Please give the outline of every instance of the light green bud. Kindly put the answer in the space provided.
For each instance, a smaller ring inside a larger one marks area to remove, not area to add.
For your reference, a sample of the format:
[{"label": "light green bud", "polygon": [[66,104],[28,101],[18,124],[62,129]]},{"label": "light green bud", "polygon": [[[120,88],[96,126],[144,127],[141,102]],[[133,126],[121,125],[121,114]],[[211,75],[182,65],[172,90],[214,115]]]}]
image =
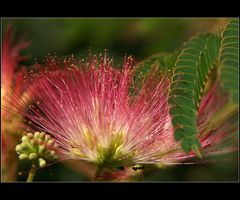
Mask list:
[{"label": "light green bud", "polygon": [[53,146],[54,140],[49,140],[47,143],[47,145],[51,146],[52,144]]},{"label": "light green bud", "polygon": [[42,153],[46,148],[44,144],[42,145],[40,145],[38,151],[40,153]]},{"label": "light green bud", "polygon": [[55,151],[51,151],[50,154],[52,156],[54,156],[55,155]]},{"label": "light green bud", "polygon": [[32,153],[29,155],[29,159],[32,160],[36,159],[38,157],[37,153]]},{"label": "light green bud", "polygon": [[46,166],[46,161],[44,159],[40,158],[39,158],[38,162],[39,160],[39,165],[41,168]]},{"label": "light green bud", "polygon": [[36,138],[36,140],[39,136],[40,132],[35,132],[34,134],[34,138]]},{"label": "light green bud", "polygon": [[19,154],[19,159],[22,160],[29,158],[28,157],[28,155],[26,154],[21,154],[20,156]]},{"label": "light green bud", "polygon": [[22,149],[26,149],[27,148],[27,144],[24,142],[20,144],[20,145]]},{"label": "light green bud", "polygon": [[28,134],[27,132],[27,137],[31,139],[33,136],[33,135],[30,131]]},{"label": "light green bud", "polygon": [[41,143],[43,141],[39,138],[36,139],[38,143]]},{"label": "light green bud", "polygon": [[45,135],[45,132],[41,132],[39,135],[39,138],[43,139]]},{"label": "light green bud", "polygon": [[46,142],[52,137],[50,135],[46,134],[45,137],[45,142]]},{"label": "light green bud", "polygon": [[17,152],[21,152],[22,150],[22,149],[21,145],[17,145],[15,148],[15,149]]},{"label": "light green bud", "polygon": [[22,138],[22,142],[29,140],[28,139],[28,137],[27,136],[23,136]]},{"label": "light green bud", "polygon": [[35,139],[31,139],[30,143],[32,144],[30,145],[35,145],[36,144],[36,140]]}]

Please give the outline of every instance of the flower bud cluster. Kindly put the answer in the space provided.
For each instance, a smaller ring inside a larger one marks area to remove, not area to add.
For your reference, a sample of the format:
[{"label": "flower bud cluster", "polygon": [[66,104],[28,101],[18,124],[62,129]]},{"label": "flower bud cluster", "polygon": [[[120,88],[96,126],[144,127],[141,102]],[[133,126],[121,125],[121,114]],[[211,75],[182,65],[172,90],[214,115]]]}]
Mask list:
[{"label": "flower bud cluster", "polygon": [[21,160],[25,160],[27,159],[31,160],[40,167],[44,167],[47,165],[47,161],[51,161],[52,160],[57,159],[56,150],[58,146],[58,145],[52,137],[44,132],[35,132],[34,134],[32,133],[28,133],[22,137],[21,141],[23,141],[15,147],[16,151],[19,155],[19,159]]}]

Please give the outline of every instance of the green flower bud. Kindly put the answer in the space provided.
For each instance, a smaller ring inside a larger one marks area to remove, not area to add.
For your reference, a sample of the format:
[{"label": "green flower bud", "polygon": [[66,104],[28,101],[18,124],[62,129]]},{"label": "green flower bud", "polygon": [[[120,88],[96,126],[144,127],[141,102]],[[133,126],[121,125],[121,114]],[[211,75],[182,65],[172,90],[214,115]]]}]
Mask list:
[{"label": "green flower bud", "polygon": [[44,145],[40,145],[38,151],[39,153],[43,153],[43,152],[46,148],[47,147],[43,144]]},{"label": "green flower bud", "polygon": [[40,158],[39,158],[38,162],[39,160],[39,165],[41,168],[46,166],[46,161],[44,159]]},{"label": "green flower bud", "polygon": [[22,151],[21,145],[17,145],[15,148],[15,149],[18,153]]},{"label": "green flower bud", "polygon": [[27,144],[24,142],[20,144],[20,145],[23,150],[27,148]]},{"label": "green flower bud", "polygon": [[58,147],[58,145],[56,144],[54,139],[50,139],[52,137],[44,132],[35,132],[34,134],[30,133],[28,133],[24,136],[21,138],[22,142],[15,147],[16,152],[19,154],[19,159],[21,160],[28,159],[33,161],[34,163],[32,164],[36,164],[34,160],[37,160],[39,167],[44,167],[46,166],[48,161],[51,162],[53,158],[54,159],[58,159],[57,158],[56,152],[49,147],[50,146]]},{"label": "green flower bud", "polygon": [[30,145],[35,145],[36,144],[36,140],[35,139],[31,139],[30,143],[32,144]]},{"label": "green flower bud", "polygon": [[55,155],[55,151],[51,151],[50,154],[52,156],[54,156]]},{"label": "green flower bud", "polygon": [[28,139],[28,137],[27,136],[23,136],[22,138],[22,142],[29,140]]},{"label": "green flower bud", "polygon": [[39,138],[36,139],[38,143],[41,143],[43,141]]},{"label": "green flower bud", "polygon": [[36,159],[38,157],[37,153],[32,153],[29,155],[29,159],[32,160]]},{"label": "green flower bud", "polygon": [[54,140],[49,140],[47,143],[47,145],[51,146],[52,144],[53,146]]},{"label": "green flower bud", "polygon": [[44,138],[45,134],[45,132],[41,132],[39,135],[39,138],[42,139]]},{"label": "green flower bud", "polygon": [[19,157],[20,160],[23,160],[28,158],[28,155],[26,154],[20,154]]},{"label": "green flower bud", "polygon": [[35,132],[34,134],[34,138],[36,138],[36,140],[39,136],[40,132]]},{"label": "green flower bud", "polygon": [[46,142],[52,137],[50,135],[46,134],[45,137],[45,142]]},{"label": "green flower bud", "polygon": [[27,137],[31,139],[33,136],[33,134],[29,132],[28,134],[27,132]]}]

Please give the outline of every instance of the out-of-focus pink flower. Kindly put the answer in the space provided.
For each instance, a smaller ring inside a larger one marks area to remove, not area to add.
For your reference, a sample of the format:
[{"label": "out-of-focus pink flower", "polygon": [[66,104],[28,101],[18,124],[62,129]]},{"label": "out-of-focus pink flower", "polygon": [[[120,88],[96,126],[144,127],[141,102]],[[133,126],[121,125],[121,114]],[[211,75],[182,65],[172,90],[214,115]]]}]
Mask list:
[{"label": "out-of-focus pink flower", "polygon": [[231,152],[237,149],[233,145],[229,145],[225,148],[221,148],[221,145],[229,141],[230,138],[235,136],[234,134],[237,129],[237,118],[238,112],[237,105],[231,104],[229,102],[229,93],[223,90],[220,86],[219,82],[216,82],[210,89],[206,95],[203,98],[200,105],[198,113],[198,119],[197,123],[199,132],[198,133],[198,137],[200,140],[202,147],[205,151],[205,155],[212,154],[217,154]]},{"label": "out-of-focus pink flower", "polygon": [[[142,88],[134,88],[133,79],[134,75],[133,58],[125,58],[121,69],[113,68],[112,63],[106,56],[99,58],[93,57],[87,64],[73,59],[66,59],[61,63],[57,61],[54,57],[50,57],[46,66],[36,74],[32,74],[30,77],[35,80],[27,92],[32,97],[33,102],[27,111],[25,109],[19,110],[21,104],[25,104],[25,100],[13,101],[12,106],[17,108],[17,112],[23,114],[36,129],[44,131],[54,136],[60,147],[59,154],[63,159],[76,159],[88,161],[102,167],[134,166],[136,164],[158,164],[169,165],[180,164],[190,158],[194,157],[193,153],[186,155],[182,150],[180,143],[175,141],[171,119],[169,112],[168,98],[169,90],[169,80],[166,75],[162,75],[156,85],[156,80],[147,79]],[[220,130],[213,135],[209,130],[204,132],[202,128],[198,135],[202,143],[205,152],[211,152],[210,148],[214,146],[213,142],[220,142],[224,136]],[[201,128],[204,120],[211,118],[211,112],[212,107],[209,99],[215,90],[212,90],[204,99],[200,107],[199,116],[199,127]],[[130,90],[135,90],[137,95],[131,95]],[[219,101],[220,104],[225,103]],[[152,86],[150,91],[151,82]]]},{"label": "out-of-focus pink flower", "polygon": [[25,72],[25,67],[20,67],[19,62],[26,59],[28,57],[24,56],[21,56],[20,53],[21,50],[24,49],[29,46],[30,43],[26,41],[22,40],[18,41],[17,43],[13,43],[13,30],[12,26],[8,25],[10,26],[6,27],[6,33],[5,31],[2,47],[2,75],[1,92],[2,98],[7,92],[10,94],[13,92],[10,90],[14,90],[14,92],[18,92],[21,88],[22,84],[22,77],[17,75],[20,75],[24,70]]},{"label": "out-of-focus pink flower", "polygon": [[[13,29],[11,25],[8,25],[4,34],[3,42],[2,47],[2,65],[1,69],[2,73],[1,90],[1,100],[2,98],[1,108],[3,108],[7,106],[8,102],[3,100],[3,97],[10,96],[17,93],[20,95],[23,90],[23,74],[26,70],[25,67],[20,65],[21,64],[19,63],[27,58],[26,56],[21,56],[19,52],[29,46],[30,43],[22,39],[21,40],[16,42],[14,37],[13,39]],[[4,110],[6,109],[1,109],[1,114],[3,118],[3,120],[5,119],[9,119],[13,116]],[[3,127],[8,124],[4,123],[3,122]]]},{"label": "out-of-focus pink flower", "polygon": [[15,116],[10,113],[5,111],[4,107],[10,105],[8,102],[3,100],[6,95],[10,96],[16,93],[20,94],[22,90],[23,82],[23,77],[21,74],[24,72],[25,68],[20,66],[19,62],[27,58],[20,55],[20,51],[28,46],[30,43],[20,39],[20,41],[14,43],[12,26],[8,25],[4,34],[2,46],[2,60],[1,69],[2,73],[1,90],[1,110],[2,124],[1,128],[2,134],[2,148],[3,152],[2,156],[3,168],[4,171],[3,176],[3,180],[11,180],[15,179],[16,171],[16,163],[14,163],[15,155],[14,147],[15,145],[17,136],[19,132],[20,126],[19,128],[20,122],[19,117]]}]

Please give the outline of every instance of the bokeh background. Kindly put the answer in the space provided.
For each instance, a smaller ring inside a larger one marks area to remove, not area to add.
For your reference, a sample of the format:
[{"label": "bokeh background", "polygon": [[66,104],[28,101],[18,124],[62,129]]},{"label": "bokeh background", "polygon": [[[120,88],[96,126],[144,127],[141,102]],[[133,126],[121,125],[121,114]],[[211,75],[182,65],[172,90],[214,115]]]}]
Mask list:
[{"label": "bokeh background", "polygon": [[[30,57],[24,64],[30,67],[36,60],[41,63],[47,54],[55,54],[59,56],[73,55],[87,55],[90,47],[95,54],[103,52],[106,48],[110,54],[114,56],[114,63],[121,64],[124,54],[132,55],[138,62],[156,53],[163,52],[173,52],[179,49],[185,41],[199,32],[221,32],[227,22],[227,18],[190,18],[192,19],[184,18],[110,18],[67,18],[53,19],[45,18],[23,19],[6,18],[2,20],[2,29],[3,33],[7,24],[12,24],[16,35],[23,35],[27,40],[31,41],[30,47],[23,51],[23,55],[30,55]],[[238,179],[238,156],[237,152],[216,160],[214,163],[208,163],[193,165],[182,165],[158,170],[153,173],[148,173],[146,168],[145,181],[233,181]],[[86,181],[89,179],[77,170],[72,169],[61,163],[57,163],[46,168],[39,170],[35,179],[37,181]],[[28,172],[29,163],[24,162],[20,162],[19,168],[19,172],[23,172],[18,177],[18,181],[25,180]]]}]

